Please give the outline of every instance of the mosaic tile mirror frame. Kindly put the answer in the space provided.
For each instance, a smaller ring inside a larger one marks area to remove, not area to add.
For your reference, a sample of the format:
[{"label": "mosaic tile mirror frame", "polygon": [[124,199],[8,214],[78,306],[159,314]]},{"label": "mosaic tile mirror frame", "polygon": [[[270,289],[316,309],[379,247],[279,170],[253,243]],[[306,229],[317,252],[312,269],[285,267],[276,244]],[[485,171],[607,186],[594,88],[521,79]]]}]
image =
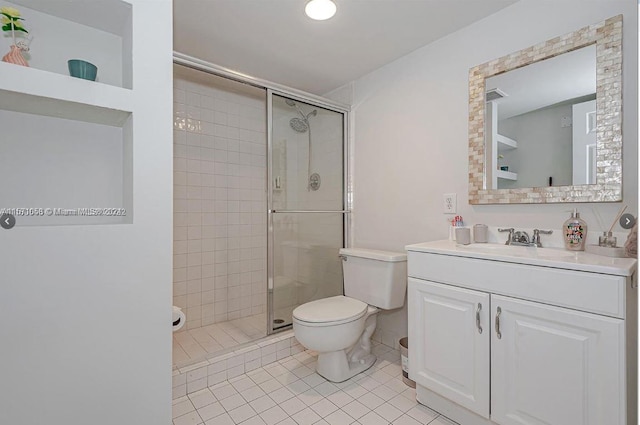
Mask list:
[{"label": "mosaic tile mirror frame", "polygon": [[[597,23],[472,68],[469,74],[469,204],[503,204],[579,202],[617,202],[622,200],[622,14]],[[585,47],[596,44],[596,184],[523,188],[491,189],[487,187],[485,148],[485,82],[488,78]]]}]

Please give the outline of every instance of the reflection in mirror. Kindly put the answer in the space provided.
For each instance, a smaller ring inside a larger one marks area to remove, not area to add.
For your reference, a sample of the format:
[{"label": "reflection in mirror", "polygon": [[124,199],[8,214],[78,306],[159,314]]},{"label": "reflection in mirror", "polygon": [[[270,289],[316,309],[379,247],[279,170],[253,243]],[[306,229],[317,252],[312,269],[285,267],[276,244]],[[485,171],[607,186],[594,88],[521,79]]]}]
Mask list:
[{"label": "reflection in mirror", "polygon": [[595,159],[596,135],[595,131],[596,91],[596,45],[585,47],[488,78],[485,82],[487,103],[485,111],[485,132],[487,177],[492,189],[499,189],[590,184],[595,184]]},{"label": "reflection in mirror", "polygon": [[469,76],[469,204],[483,204],[586,202],[619,202],[622,198],[622,14],[470,68]]}]

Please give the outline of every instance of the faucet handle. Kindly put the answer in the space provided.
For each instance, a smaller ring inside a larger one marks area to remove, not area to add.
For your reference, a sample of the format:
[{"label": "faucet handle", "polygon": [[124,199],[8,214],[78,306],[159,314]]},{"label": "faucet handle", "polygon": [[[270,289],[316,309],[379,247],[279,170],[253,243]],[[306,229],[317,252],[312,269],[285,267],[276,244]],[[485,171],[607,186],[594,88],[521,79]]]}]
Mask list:
[{"label": "faucet handle", "polygon": [[513,228],[498,228],[498,231],[501,232],[509,232],[509,234],[506,243],[505,241],[505,245],[511,245],[512,240],[514,235],[515,229]]},{"label": "faucet handle", "polygon": [[534,244],[538,247],[542,247],[542,245],[540,241],[540,234],[551,234],[554,232],[551,230],[544,230],[534,229],[533,232],[533,236],[531,242]]}]

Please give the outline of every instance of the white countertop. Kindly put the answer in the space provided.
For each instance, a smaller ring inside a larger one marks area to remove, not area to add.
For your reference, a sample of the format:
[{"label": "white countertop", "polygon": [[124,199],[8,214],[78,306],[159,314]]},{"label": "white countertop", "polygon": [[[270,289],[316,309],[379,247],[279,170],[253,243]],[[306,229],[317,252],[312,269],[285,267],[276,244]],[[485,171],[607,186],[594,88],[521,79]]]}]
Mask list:
[{"label": "white countertop", "polygon": [[468,245],[458,245],[455,241],[442,240],[410,245],[404,247],[409,252],[422,252],[463,257],[482,259],[565,269],[600,273],[623,276],[631,276],[637,268],[637,260],[630,258],[613,258],[579,251],[577,252],[554,248],[544,248],[513,246],[508,246],[500,244],[484,243],[475,243]]}]

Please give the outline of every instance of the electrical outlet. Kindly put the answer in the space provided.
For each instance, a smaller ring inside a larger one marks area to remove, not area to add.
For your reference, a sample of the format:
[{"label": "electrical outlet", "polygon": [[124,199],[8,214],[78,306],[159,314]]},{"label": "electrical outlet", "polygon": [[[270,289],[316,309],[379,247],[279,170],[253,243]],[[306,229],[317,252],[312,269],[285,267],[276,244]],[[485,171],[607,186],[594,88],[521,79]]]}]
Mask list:
[{"label": "electrical outlet", "polygon": [[446,214],[455,214],[457,209],[457,203],[456,194],[454,193],[443,194],[443,212]]}]

